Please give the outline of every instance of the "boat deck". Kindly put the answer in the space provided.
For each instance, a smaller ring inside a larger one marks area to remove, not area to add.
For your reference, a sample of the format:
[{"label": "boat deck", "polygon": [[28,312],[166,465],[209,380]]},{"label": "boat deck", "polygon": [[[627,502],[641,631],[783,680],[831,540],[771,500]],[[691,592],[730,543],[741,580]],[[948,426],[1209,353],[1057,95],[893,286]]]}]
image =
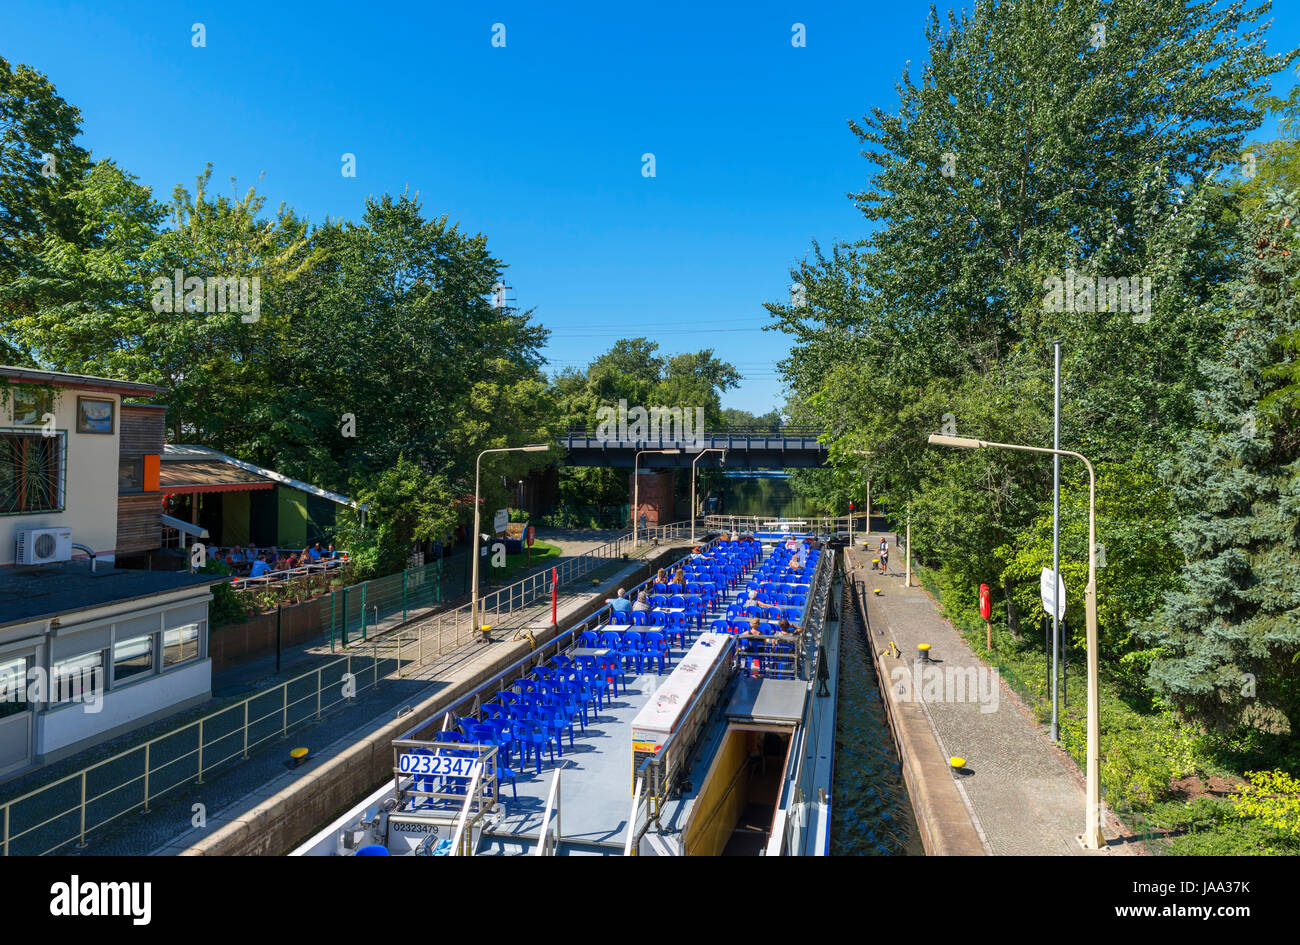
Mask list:
[{"label": "boat deck", "polygon": [[[561,769],[560,829],[562,842],[596,845],[616,845],[620,853],[626,836],[632,799],[632,757],[631,722],[667,676],[651,673],[635,676],[627,675],[628,688],[589,720],[585,733],[575,725],[573,748],[566,739],[563,758],[556,756],[554,765],[545,760],[539,775],[534,764],[517,774],[518,801],[506,785],[501,786],[505,817],[485,834],[485,839],[520,840],[532,847],[539,836],[545,804],[557,766]],[[685,653],[674,647],[669,672]]]}]

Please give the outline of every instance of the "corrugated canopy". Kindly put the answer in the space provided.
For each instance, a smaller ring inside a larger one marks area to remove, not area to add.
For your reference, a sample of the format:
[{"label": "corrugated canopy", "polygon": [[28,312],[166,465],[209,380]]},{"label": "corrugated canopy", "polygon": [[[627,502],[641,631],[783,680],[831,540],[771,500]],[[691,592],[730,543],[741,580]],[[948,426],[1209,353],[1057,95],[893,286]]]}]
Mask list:
[{"label": "corrugated canopy", "polygon": [[271,489],[275,483],[255,474],[220,461],[171,461],[160,464],[159,478],[161,491],[170,494],[183,494],[246,491]]}]

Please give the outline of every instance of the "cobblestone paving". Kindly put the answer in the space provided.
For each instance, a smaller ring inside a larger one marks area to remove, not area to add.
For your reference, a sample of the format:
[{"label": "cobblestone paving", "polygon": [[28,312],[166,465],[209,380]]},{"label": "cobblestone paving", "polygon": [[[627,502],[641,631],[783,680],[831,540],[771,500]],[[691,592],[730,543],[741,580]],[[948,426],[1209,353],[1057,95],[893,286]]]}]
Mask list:
[{"label": "cobblestone paving", "polygon": [[[1075,838],[1084,831],[1085,793],[1083,778],[1074,761],[1054,746],[1014,693],[975,656],[922,587],[905,588],[902,551],[894,552],[887,575],[871,571],[871,558],[859,549],[851,553],[855,578],[863,583],[871,627],[870,635],[878,653],[892,641],[898,645],[901,658],[883,657],[896,695],[901,686],[908,697],[919,690],[945,755],[966,758],[968,773],[960,782],[991,852],[998,855],[1097,855],[1084,850]],[[913,663],[920,643],[930,643],[933,665],[919,668]],[[1109,838],[1126,832],[1109,814],[1103,822],[1103,833]],[[1111,842],[1111,854],[1125,852],[1126,846]],[[979,690],[979,674],[984,674],[984,689]],[[871,545],[878,543],[879,533],[871,537]]]}]

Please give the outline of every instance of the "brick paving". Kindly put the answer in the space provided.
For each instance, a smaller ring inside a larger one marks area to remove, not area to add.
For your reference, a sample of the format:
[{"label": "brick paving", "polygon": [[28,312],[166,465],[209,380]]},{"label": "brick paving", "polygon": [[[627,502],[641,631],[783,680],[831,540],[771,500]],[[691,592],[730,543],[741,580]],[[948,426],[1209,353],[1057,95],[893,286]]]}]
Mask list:
[{"label": "brick paving", "polygon": [[[940,614],[937,604],[922,587],[905,588],[903,551],[897,547],[897,536],[889,534],[893,550],[887,575],[871,570],[872,555],[858,549],[850,553],[854,577],[863,587],[871,626],[870,637],[878,654],[893,640],[901,652],[901,657],[882,656],[896,698],[920,697],[945,755],[965,758],[968,772],[959,781],[989,851],[997,855],[1103,855],[1084,850],[1075,838],[1083,832],[1085,793],[1083,776],[1072,759],[1049,742],[1047,734],[1016,695],[968,647],[957,630]],[[933,664],[918,677],[914,663],[920,643],[930,643]],[[1109,839],[1128,833],[1108,812],[1103,821],[1103,832]],[[1109,853],[1137,852],[1112,839]],[[983,676],[983,689],[967,685]],[[876,532],[869,541],[874,548],[882,535]]]}]

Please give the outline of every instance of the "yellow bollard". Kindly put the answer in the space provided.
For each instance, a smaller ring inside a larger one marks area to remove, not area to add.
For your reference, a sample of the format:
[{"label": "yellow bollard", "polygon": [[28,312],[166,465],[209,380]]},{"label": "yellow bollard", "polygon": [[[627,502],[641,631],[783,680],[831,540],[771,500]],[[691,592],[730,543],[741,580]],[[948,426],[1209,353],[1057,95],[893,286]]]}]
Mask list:
[{"label": "yellow bollard", "polygon": [[931,645],[927,643],[923,643],[919,644],[917,648],[919,652],[920,658],[923,662],[930,662],[930,653]]},{"label": "yellow bollard", "polygon": [[964,772],[966,761],[960,757],[953,756],[949,758],[951,768],[955,774],[960,774]]},{"label": "yellow bollard", "polygon": [[296,766],[300,765],[306,758],[309,753],[309,749],[305,747],[298,747],[293,749],[289,753],[293,763]]}]

